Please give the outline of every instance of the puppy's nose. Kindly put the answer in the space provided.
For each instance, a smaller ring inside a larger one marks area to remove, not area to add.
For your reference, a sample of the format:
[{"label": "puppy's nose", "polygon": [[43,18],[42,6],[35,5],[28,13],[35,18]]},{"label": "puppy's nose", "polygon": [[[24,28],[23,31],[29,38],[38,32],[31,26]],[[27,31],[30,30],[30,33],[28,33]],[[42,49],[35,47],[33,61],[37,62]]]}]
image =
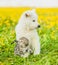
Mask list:
[{"label": "puppy's nose", "polygon": [[41,25],[38,25],[38,29],[40,26]]}]

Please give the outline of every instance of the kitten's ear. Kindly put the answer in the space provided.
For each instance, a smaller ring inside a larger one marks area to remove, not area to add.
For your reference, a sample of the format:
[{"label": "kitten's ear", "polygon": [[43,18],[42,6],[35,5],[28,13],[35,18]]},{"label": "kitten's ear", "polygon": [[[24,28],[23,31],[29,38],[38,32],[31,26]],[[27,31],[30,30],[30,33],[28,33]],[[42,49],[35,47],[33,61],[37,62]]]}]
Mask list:
[{"label": "kitten's ear", "polygon": [[11,44],[16,43],[14,42],[18,43],[17,39],[16,41],[15,39]]},{"label": "kitten's ear", "polygon": [[30,14],[25,13],[26,18],[27,17],[30,17]]}]

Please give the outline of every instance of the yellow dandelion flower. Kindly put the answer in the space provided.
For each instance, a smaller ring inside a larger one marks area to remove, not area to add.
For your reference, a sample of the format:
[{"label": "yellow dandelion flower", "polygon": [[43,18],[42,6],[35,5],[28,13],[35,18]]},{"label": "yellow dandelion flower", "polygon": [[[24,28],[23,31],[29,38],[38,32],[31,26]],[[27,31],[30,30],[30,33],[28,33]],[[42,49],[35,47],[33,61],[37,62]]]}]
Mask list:
[{"label": "yellow dandelion flower", "polygon": [[0,44],[1,46],[5,46],[4,42],[3,44],[4,39],[2,38],[0,38]]},{"label": "yellow dandelion flower", "polygon": [[15,31],[13,29],[11,32],[12,37],[14,35]]},{"label": "yellow dandelion flower", "polygon": [[4,22],[7,26],[10,26],[9,20],[8,20]]},{"label": "yellow dandelion flower", "polygon": [[6,48],[6,52],[7,51],[10,49]]},{"label": "yellow dandelion flower", "polygon": [[55,31],[52,31],[50,35],[52,39],[55,39]]},{"label": "yellow dandelion flower", "polygon": [[10,26],[10,23],[5,24],[8,26]]},{"label": "yellow dandelion flower", "polygon": [[55,39],[55,36],[53,35],[50,36],[52,37],[50,38]]},{"label": "yellow dandelion flower", "polygon": [[5,46],[5,44],[1,42],[0,43],[1,46]]},{"label": "yellow dandelion flower", "polygon": [[5,24],[9,23],[9,20],[7,20],[4,22]]},{"label": "yellow dandelion flower", "polygon": [[12,34],[16,33],[15,32],[15,30],[12,30]]},{"label": "yellow dandelion flower", "polygon": [[2,26],[3,22],[2,18],[1,20],[0,18],[0,26]]},{"label": "yellow dandelion flower", "polygon": [[0,22],[0,26],[2,26],[2,22]]},{"label": "yellow dandelion flower", "polygon": [[55,22],[46,22],[49,23],[46,27],[49,29],[53,27],[54,25],[55,27]]},{"label": "yellow dandelion flower", "polygon": [[43,30],[39,30],[39,33],[43,32],[41,31]]},{"label": "yellow dandelion flower", "polygon": [[58,28],[55,29],[58,30]]},{"label": "yellow dandelion flower", "polygon": [[54,21],[50,22],[51,26],[53,26],[57,23],[55,21],[53,22]]},{"label": "yellow dandelion flower", "polygon": [[0,65],[4,65],[4,63],[2,62],[0,62]]}]

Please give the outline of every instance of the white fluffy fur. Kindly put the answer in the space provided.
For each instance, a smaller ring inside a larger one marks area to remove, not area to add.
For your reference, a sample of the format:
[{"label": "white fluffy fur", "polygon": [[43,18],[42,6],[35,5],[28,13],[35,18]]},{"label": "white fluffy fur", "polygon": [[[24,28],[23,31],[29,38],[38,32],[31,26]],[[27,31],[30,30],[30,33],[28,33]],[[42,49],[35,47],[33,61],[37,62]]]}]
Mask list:
[{"label": "white fluffy fur", "polygon": [[[32,48],[34,51],[34,55],[36,55],[40,53],[40,46],[39,37],[36,29],[38,26],[39,25],[37,19],[38,21],[38,17],[35,11],[33,10],[29,10],[25,12],[24,12],[21,17],[15,29],[16,33],[16,39],[19,40],[19,38],[23,37],[27,37],[25,38],[29,39],[30,44],[29,42],[29,44]],[[28,16],[26,18],[26,14],[30,16]],[[32,21],[35,20],[35,22]]]}]

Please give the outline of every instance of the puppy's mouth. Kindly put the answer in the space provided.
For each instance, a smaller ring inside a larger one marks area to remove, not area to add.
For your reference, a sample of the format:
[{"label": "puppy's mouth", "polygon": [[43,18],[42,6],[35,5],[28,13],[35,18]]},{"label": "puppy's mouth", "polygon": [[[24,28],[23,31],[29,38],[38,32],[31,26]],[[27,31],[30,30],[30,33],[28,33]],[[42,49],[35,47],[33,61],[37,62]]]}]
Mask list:
[{"label": "puppy's mouth", "polygon": [[32,30],[37,29],[41,27],[39,24],[38,26],[34,28],[30,28],[29,30]]},{"label": "puppy's mouth", "polygon": [[37,29],[41,27],[39,24],[35,29]]}]

